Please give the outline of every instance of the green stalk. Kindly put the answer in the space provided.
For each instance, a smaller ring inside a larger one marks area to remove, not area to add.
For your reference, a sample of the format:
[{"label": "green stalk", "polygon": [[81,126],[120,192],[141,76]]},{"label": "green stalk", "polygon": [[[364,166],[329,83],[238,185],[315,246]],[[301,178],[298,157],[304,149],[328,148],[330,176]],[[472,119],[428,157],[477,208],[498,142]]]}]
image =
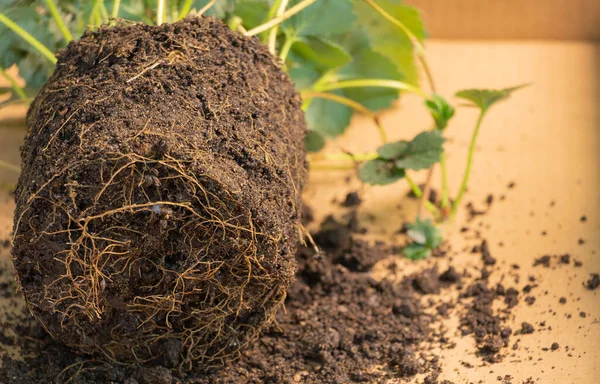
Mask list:
[{"label": "green stalk", "polygon": [[279,57],[284,64],[286,60],[290,50],[295,41],[295,38],[291,37],[286,34],[286,37],[283,45],[280,52]]},{"label": "green stalk", "polygon": [[215,4],[216,0],[210,0],[204,7],[200,9],[196,15],[196,17],[198,17],[202,15],[207,11]]},{"label": "green stalk", "polygon": [[90,15],[88,24],[92,29],[97,25],[99,25],[98,20],[99,4],[101,0],[94,0],[93,4],[92,5],[92,9]]},{"label": "green stalk", "polygon": [[116,19],[114,18],[118,18],[119,11],[120,5],[120,0],[114,0],[113,7],[111,13],[111,18]]},{"label": "green stalk", "polygon": [[350,80],[320,85],[317,88],[316,84],[314,88],[317,91],[329,91],[339,89],[361,87],[378,87],[389,88],[406,91],[416,94],[424,98],[428,97],[421,89],[406,83],[394,80],[376,79],[359,79],[357,80]]},{"label": "green stalk", "polygon": [[267,22],[252,29],[246,32],[246,36],[253,36],[268,30],[277,25],[281,23],[315,2],[317,0],[304,0],[297,4],[286,11],[279,16],[272,19]]},{"label": "green stalk", "polygon": [[[278,30],[278,25],[275,25],[269,32],[267,39],[269,50],[274,56],[276,53],[276,41]],[[288,4],[288,0],[278,0],[278,8],[275,15],[276,17],[280,17],[283,13]],[[287,44],[287,39],[286,42]],[[289,52],[289,47],[288,50]],[[287,52],[286,55],[287,57]]]},{"label": "green stalk", "polygon": [[29,103],[29,100],[26,94],[23,89],[19,85],[14,78],[5,71],[4,68],[0,67],[0,75],[2,75],[10,83],[13,90],[26,105],[30,104]]},{"label": "green stalk", "polygon": [[66,26],[53,0],[46,0],[49,10],[52,16],[63,36],[67,42],[67,43],[73,40],[72,35]]},{"label": "green stalk", "polygon": [[7,17],[2,13],[0,13],[0,22],[7,26],[10,29],[18,35],[25,40],[54,65],[57,61],[55,55],[45,46],[38,40]]},{"label": "green stalk", "polygon": [[6,162],[1,160],[0,161],[0,168],[5,168],[12,171],[19,173],[20,173],[20,167],[17,166]]},{"label": "green stalk", "polygon": [[99,7],[100,11],[101,19],[101,23],[105,23],[108,21],[109,17],[108,12],[105,5],[103,0],[102,0]]},{"label": "green stalk", "polygon": [[447,171],[445,158],[445,154],[443,153],[442,152],[440,159],[441,173],[442,181],[441,198],[441,202],[440,204],[442,209],[443,209],[449,206],[448,186],[447,181]]},{"label": "green stalk", "polygon": [[188,15],[190,11],[192,6],[193,0],[185,0],[185,1],[179,13],[179,17],[178,15],[179,20],[183,19],[184,18]]},{"label": "green stalk", "polygon": [[[422,191],[421,190],[411,177],[407,174],[405,174],[405,178],[409,185],[413,193],[417,198],[421,198],[424,196]],[[439,212],[438,208],[427,199],[424,202],[424,207],[434,215],[436,219],[439,217]]]},{"label": "green stalk", "polygon": [[472,137],[469,149],[466,168],[460,189],[455,201],[454,202],[452,207],[452,211],[451,215],[454,216],[459,206],[467,187],[470,174],[476,142],[478,134],[481,124],[486,112],[486,109],[483,109],[480,114],[475,127]]},{"label": "green stalk", "polygon": [[301,95],[304,100],[312,98],[319,98],[331,100],[347,106],[355,110],[372,118],[375,124],[383,144],[387,143],[387,134],[384,128],[381,124],[377,115],[372,111],[361,104],[349,98],[335,94],[331,93],[319,92],[302,92]]}]

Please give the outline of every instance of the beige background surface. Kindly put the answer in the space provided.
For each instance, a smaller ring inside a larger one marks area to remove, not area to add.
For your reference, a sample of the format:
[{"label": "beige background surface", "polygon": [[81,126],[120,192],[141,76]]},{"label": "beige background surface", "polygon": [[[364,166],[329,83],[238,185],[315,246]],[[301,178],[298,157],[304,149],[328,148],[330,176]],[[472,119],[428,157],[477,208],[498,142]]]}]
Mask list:
[{"label": "beige background surface", "polygon": [[[455,102],[451,95],[458,89],[472,87],[502,87],[531,82],[532,86],[519,92],[509,101],[494,108],[484,123],[477,148],[471,186],[465,200],[481,205],[488,193],[507,195],[504,202],[494,203],[481,228],[503,270],[513,263],[521,264],[521,289],[530,273],[536,277],[540,286],[534,292],[537,300],[534,306],[519,305],[513,313],[515,326],[526,320],[538,327],[538,321],[546,320],[549,327],[521,338],[520,348],[499,364],[484,367],[474,354],[472,337],[459,338],[457,349],[442,351],[444,366],[443,377],[461,383],[475,382],[494,383],[498,376],[512,375],[516,384],[530,377],[541,383],[565,383],[590,384],[600,382],[600,289],[590,293],[581,286],[591,273],[600,271],[600,45],[589,43],[431,41],[428,45],[428,52],[440,93]],[[353,172],[314,172],[311,176],[305,196],[320,217],[335,210],[342,213],[332,199],[341,200],[350,189],[361,188],[365,201],[360,210],[361,217],[375,216],[370,228],[374,236],[393,241],[403,219],[414,213],[414,206],[405,201],[406,183],[385,187],[360,187],[354,177],[348,186],[343,180]],[[456,190],[464,168],[469,136],[476,117],[474,110],[460,108],[448,131],[450,142],[447,146],[451,190]],[[431,123],[419,99],[407,96],[393,109],[383,115],[383,122],[393,138],[409,138]],[[367,119],[358,116],[345,136],[329,145],[328,151],[346,150],[355,151],[373,150],[379,143],[373,126]],[[18,149],[25,130],[0,123],[0,159],[18,163]],[[554,254],[569,253],[584,264],[579,270],[569,266],[552,269],[531,268],[533,259],[547,253]],[[0,194],[0,239],[8,238],[11,229],[13,205],[4,189]],[[465,219],[462,211],[455,221],[444,226],[444,235],[458,251],[465,245],[464,237],[457,234]],[[453,262],[458,265],[476,265],[479,257],[463,251]],[[0,184],[7,185],[16,183],[17,174],[0,168]],[[22,116],[24,109],[0,110],[0,120]],[[427,264],[417,264],[398,258],[404,274]],[[557,352],[541,351],[556,341],[562,346]],[[558,305],[560,295],[568,298],[567,305]],[[9,258],[7,250],[0,250],[0,259]],[[509,191],[506,187],[509,182],[515,182],[517,186]],[[465,368],[460,362],[470,362],[475,368]],[[579,221],[580,215],[587,215],[587,224]],[[586,318],[579,318],[580,309],[588,313]],[[578,245],[578,238],[586,239],[585,245]]]},{"label": "beige background surface", "polygon": [[547,39],[570,40],[600,40],[600,1],[596,0],[406,0],[407,3],[421,9],[424,19],[433,38],[506,39]]}]

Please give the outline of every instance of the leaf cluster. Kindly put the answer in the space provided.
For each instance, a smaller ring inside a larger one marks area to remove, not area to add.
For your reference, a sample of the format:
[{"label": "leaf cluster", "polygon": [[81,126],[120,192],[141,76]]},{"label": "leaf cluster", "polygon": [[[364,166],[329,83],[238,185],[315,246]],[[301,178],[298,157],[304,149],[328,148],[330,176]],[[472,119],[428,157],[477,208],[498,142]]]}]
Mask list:
[{"label": "leaf cluster", "polygon": [[442,136],[440,130],[424,131],[419,134],[411,141],[398,141],[381,146],[377,151],[378,158],[365,162],[359,169],[359,175],[362,181],[370,184],[379,185],[383,185],[392,183],[404,177],[407,169],[418,170],[429,168],[434,164],[440,161],[441,154],[443,153],[443,144],[445,140]]},{"label": "leaf cluster", "polygon": [[[389,79],[414,84],[418,82],[413,49],[410,39],[393,25],[384,21],[376,11],[364,1],[338,0],[319,0],[284,22],[278,29],[277,45],[288,50],[283,58],[289,73],[299,91],[316,90],[318,86],[337,81],[364,78]],[[0,0],[0,8],[5,15],[31,34],[54,53],[67,44],[45,3],[32,0]],[[40,87],[46,80],[54,67],[11,30],[0,23],[0,67],[7,68],[15,64],[29,87]],[[327,99],[315,98],[306,103],[306,119],[310,132],[309,149],[316,150],[323,146],[325,139],[340,135],[349,126],[354,109]],[[74,38],[78,38],[86,29],[92,29],[102,22],[108,22],[114,0],[54,0],[62,19]],[[270,19],[281,0],[218,0],[206,13],[228,23],[239,19],[244,29],[249,30]],[[389,107],[399,96],[399,90],[379,87],[365,87],[333,91],[332,93],[349,98],[374,111]],[[377,4],[408,27],[413,35],[422,42],[427,35],[417,10],[397,0],[377,0]],[[122,2],[118,14],[119,18],[150,23],[155,21],[156,0],[131,0]],[[207,4],[209,0],[169,0],[166,20],[177,20],[181,9],[198,10]],[[301,1],[291,0],[287,5],[288,10]],[[266,32],[258,36],[266,43]]]}]

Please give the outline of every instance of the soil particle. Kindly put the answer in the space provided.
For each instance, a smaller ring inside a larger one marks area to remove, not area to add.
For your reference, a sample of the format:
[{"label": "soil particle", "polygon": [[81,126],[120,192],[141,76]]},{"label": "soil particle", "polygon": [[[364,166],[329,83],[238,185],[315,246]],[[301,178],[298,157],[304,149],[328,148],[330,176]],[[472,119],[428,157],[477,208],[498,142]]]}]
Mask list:
[{"label": "soil particle", "polygon": [[561,304],[566,304],[567,300],[566,297],[560,297],[559,302]]},{"label": "soil particle", "polygon": [[453,266],[450,266],[445,272],[440,275],[439,280],[443,282],[450,283],[455,283],[459,282],[461,277],[460,275]]},{"label": "soil particle", "polygon": [[363,202],[362,201],[358,192],[354,191],[347,194],[342,206],[347,207],[354,207],[359,205]]},{"label": "soil particle", "polygon": [[551,349],[553,351],[558,350],[560,347],[559,343],[555,342],[553,344],[552,342]]},{"label": "soil particle", "polygon": [[564,254],[560,256],[560,263],[563,264],[570,264],[570,262],[571,258],[569,254]]},{"label": "soil particle", "polygon": [[535,330],[533,326],[530,323],[526,322],[522,322],[521,327],[520,333],[523,334],[532,334]]},{"label": "soil particle", "polygon": [[598,288],[600,285],[600,274],[594,273],[592,274],[590,274],[590,278],[585,284],[586,288],[590,290],[594,290]]},{"label": "soil particle", "polygon": [[413,284],[414,288],[420,292],[424,294],[436,294],[440,292],[440,284],[437,267],[432,269],[428,269],[420,273],[414,277]]},{"label": "soil particle", "polygon": [[496,264],[496,260],[495,258],[491,256],[488,245],[487,240],[483,240],[480,247],[483,263],[486,265],[494,265]]},{"label": "soil particle", "polygon": [[534,267],[540,265],[544,267],[550,267],[550,262],[551,256],[549,255],[545,255],[543,256],[535,259],[533,265]]}]

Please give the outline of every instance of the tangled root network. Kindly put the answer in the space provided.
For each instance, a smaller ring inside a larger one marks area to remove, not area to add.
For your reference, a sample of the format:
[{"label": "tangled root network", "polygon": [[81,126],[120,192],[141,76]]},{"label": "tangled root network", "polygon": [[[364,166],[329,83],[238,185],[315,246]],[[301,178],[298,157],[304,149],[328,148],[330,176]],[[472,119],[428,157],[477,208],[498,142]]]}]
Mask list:
[{"label": "tangled root network", "polygon": [[59,53],[56,71],[37,97],[27,114],[27,137],[22,152],[22,174],[17,187],[13,258],[18,280],[32,313],[55,339],[81,352],[98,354],[118,363],[142,364],[152,362],[183,370],[212,368],[236,357],[272,318],[283,301],[295,271],[294,256],[298,235],[301,192],[306,174],[304,144],[305,124],[299,96],[277,62],[257,40],[238,35],[213,18],[195,18],[161,26],[123,25],[88,33]]}]

